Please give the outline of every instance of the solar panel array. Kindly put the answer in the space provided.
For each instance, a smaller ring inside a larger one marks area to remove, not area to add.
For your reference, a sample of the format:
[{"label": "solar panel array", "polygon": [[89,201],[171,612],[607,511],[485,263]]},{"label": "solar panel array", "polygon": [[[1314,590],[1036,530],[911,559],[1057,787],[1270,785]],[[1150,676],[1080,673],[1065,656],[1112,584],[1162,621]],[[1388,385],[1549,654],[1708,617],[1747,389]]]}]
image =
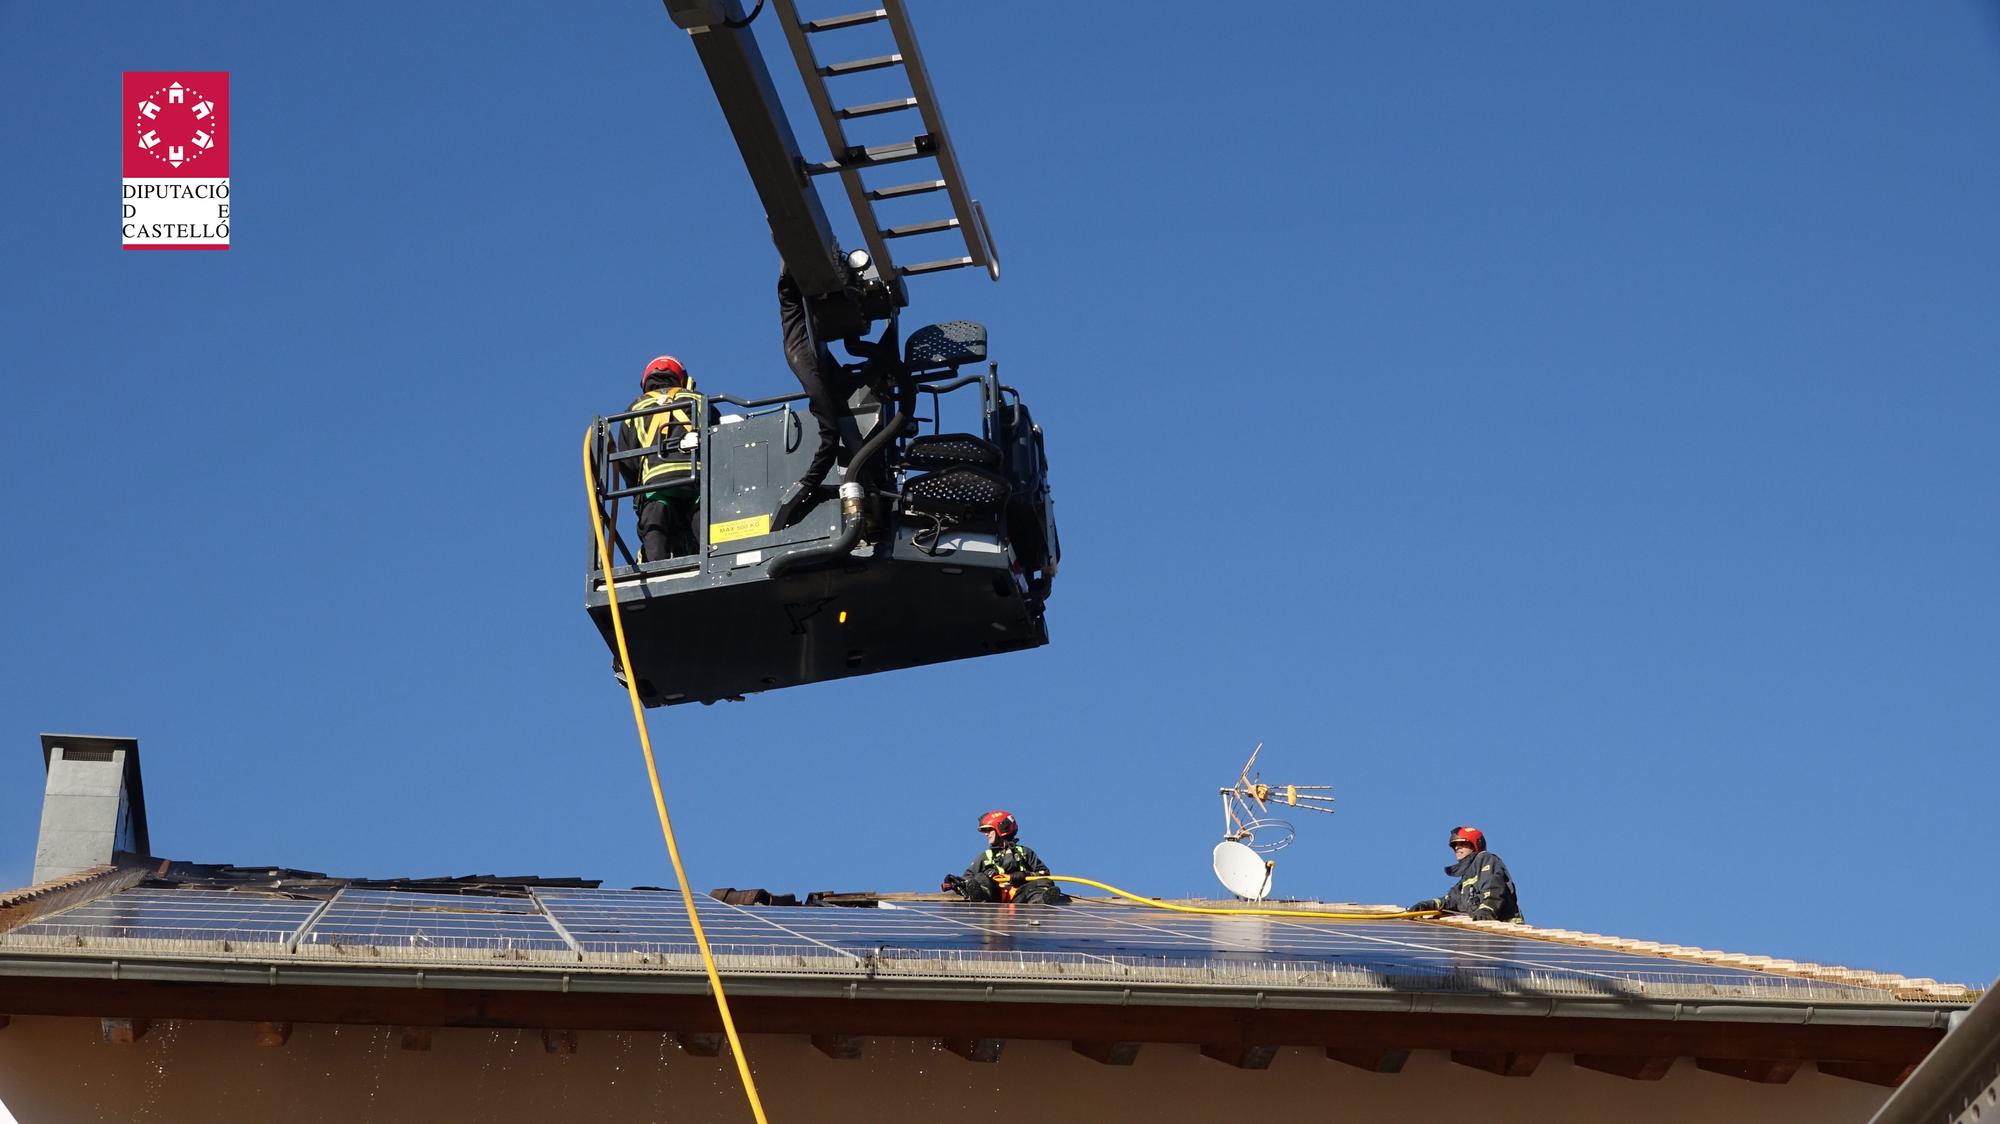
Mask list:
[{"label": "solar panel array", "polygon": [[[1881,992],[1760,972],[1414,922],[1196,916],[1121,905],[1014,906],[935,902],[885,904],[883,908],[749,907],[696,898],[712,949],[725,970],[846,975],[1238,983],[1293,987],[1623,997],[1749,996],[1869,1000]],[[644,970],[699,970],[696,943],[678,892],[541,888],[501,896],[346,888],[326,902],[265,892],[176,889],[131,889],[0,933],[0,952],[13,947],[340,957],[360,954],[391,962],[510,960]]]},{"label": "solar panel array", "polygon": [[337,953],[350,950],[461,950],[501,955],[535,952],[568,952],[572,949],[530,898],[365,890],[344,889],[300,939],[299,950],[308,953]]},{"label": "solar panel array", "polygon": [[319,910],[321,903],[277,894],[175,889],[132,889],[79,905],[5,933],[10,940],[18,934],[29,939],[87,945],[105,941],[156,940],[285,946]]}]

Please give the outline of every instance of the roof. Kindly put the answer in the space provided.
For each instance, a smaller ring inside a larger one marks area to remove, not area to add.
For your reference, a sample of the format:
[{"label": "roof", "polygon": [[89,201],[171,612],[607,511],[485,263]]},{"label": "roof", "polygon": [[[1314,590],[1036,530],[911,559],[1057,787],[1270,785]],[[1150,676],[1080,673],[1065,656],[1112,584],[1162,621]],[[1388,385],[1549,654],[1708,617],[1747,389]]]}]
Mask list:
[{"label": "roof", "polygon": [[[1357,1064],[1416,1048],[1569,1053],[1615,1065],[1684,1055],[1728,1065],[1811,1059],[1887,1084],[1902,1079],[1973,997],[1960,987],[1498,923],[1312,920],[1331,906],[1297,903],[1298,918],[1193,916],[1123,902],[1080,899],[1070,907],[982,905],[923,895],[815,895],[808,906],[736,905],[702,894],[695,899],[744,1032],[1194,1042],[1252,1059],[1267,1045],[1310,1044]],[[350,880],[279,868],[237,869],[136,860],[0,897],[0,1006],[16,1013],[352,1022],[383,1025],[702,1029],[715,1015],[679,891],[605,888],[585,879]]]},{"label": "roof", "polygon": [[[926,895],[830,897],[846,907],[739,906],[703,894],[695,901],[723,969],[778,979],[914,979],[968,983],[1033,982],[1076,988],[1152,985],[1186,989],[1275,988],[1306,1004],[1413,994],[1619,1002],[1800,1003],[1860,1009],[1922,1000],[1970,1002],[1968,988],[1905,977],[1496,922],[1313,919],[1331,906],[1297,902],[1297,918],[1197,916],[1109,900],[1079,899],[1069,907],[981,905]],[[128,864],[120,879],[86,879],[29,916],[0,908],[0,958],[59,955],[74,960],[147,957],[183,966],[241,964],[438,968],[517,975],[560,972],[642,977],[700,976],[698,952],[677,890],[603,888],[593,880],[477,877],[415,880],[339,879],[308,871],[158,863],[144,870]],[[0,898],[0,905],[46,897],[51,888],[39,887]]]}]

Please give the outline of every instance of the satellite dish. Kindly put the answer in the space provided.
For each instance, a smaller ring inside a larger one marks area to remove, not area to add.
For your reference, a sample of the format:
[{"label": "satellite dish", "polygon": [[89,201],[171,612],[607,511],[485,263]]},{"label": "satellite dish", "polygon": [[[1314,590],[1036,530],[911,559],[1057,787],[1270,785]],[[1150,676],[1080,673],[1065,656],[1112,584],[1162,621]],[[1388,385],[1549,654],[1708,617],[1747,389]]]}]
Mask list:
[{"label": "satellite dish", "polygon": [[1215,846],[1213,854],[1213,868],[1218,878],[1227,890],[1236,897],[1253,901],[1262,901],[1270,891],[1273,863],[1268,862],[1249,846],[1233,840],[1223,840]]}]

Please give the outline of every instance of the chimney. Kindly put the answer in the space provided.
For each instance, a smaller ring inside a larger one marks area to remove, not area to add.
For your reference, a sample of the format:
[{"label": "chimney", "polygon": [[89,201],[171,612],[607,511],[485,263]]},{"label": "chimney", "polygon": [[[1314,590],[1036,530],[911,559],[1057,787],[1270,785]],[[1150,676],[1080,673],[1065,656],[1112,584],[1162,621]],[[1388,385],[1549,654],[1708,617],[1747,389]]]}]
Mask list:
[{"label": "chimney", "polygon": [[150,854],[137,739],[44,733],[41,738],[46,774],[45,798],[32,881],[39,883],[112,862],[116,851]]}]

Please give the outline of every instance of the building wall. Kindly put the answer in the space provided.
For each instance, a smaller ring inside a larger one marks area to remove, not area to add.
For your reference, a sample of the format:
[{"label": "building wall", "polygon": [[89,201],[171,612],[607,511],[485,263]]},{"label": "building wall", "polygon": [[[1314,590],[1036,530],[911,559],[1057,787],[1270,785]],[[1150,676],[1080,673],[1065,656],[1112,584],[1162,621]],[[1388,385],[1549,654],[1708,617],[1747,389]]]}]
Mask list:
[{"label": "building wall", "polygon": [[[831,1060],[802,1037],[751,1036],[747,1047],[773,1124],[932,1124],[939,1121],[1090,1122],[1133,1120],[1206,1123],[1243,1117],[1359,1120],[1433,1119],[1449,1113],[1498,1122],[1620,1121],[1624,1124],[1867,1121],[1889,1090],[1820,1074],[1808,1063],[1787,1084],[1767,1086],[1701,1071],[1684,1058],[1660,1081],[1633,1081],[1575,1067],[1567,1056],[1551,1056],[1529,1077],[1499,1077],[1452,1063],[1444,1053],[1416,1052],[1399,1075],[1374,1075],[1303,1049],[1282,1049],[1267,1071],[1242,1071],[1202,1056],[1194,1046],[1147,1045],[1129,1067],[1104,1066],[1074,1053],[1065,1042],[1012,1041],[995,1064],[972,1063],[919,1039],[868,1040],[859,1060]],[[574,1054],[548,1053],[536,1031],[436,1030],[428,1052],[405,1051],[395,1028],[300,1024],[283,1047],[259,1047],[252,1023],[158,1022],[133,1044],[106,1044],[97,1019],[16,1016],[0,1033],[0,1100],[21,1124],[182,1124],[365,1122],[738,1121],[750,1119],[731,1060],[687,1055],[670,1035],[579,1031]]]}]

